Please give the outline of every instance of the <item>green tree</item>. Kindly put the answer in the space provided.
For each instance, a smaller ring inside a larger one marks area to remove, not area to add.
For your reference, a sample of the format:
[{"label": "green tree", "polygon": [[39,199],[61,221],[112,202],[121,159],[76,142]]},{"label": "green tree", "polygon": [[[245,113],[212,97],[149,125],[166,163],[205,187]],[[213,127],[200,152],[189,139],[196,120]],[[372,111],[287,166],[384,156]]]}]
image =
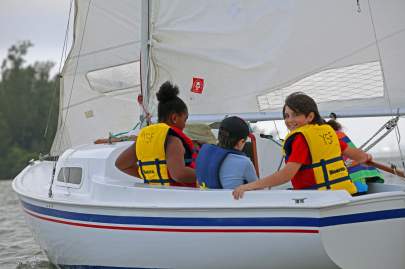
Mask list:
[{"label": "green tree", "polygon": [[[44,153],[48,152],[50,147],[56,130],[59,92],[58,88],[59,82],[56,77],[51,79],[49,73],[54,64],[51,62],[36,62],[31,65],[26,65],[24,57],[33,45],[28,41],[24,41],[10,47],[7,57],[3,61],[1,67],[0,96],[0,178],[12,178],[26,165],[28,160],[36,156],[40,153]],[[49,123],[48,121],[49,111],[52,111]],[[46,128],[48,128],[47,135],[43,136]]]}]

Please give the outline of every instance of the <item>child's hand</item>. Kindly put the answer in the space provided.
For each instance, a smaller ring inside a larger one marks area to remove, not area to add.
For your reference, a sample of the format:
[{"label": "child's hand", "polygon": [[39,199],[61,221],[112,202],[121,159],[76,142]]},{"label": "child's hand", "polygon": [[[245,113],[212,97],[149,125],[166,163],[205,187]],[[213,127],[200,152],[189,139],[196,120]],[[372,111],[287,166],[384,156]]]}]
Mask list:
[{"label": "child's hand", "polygon": [[364,159],[367,159],[363,162],[366,164],[370,162],[372,162],[373,158],[371,154],[367,153],[366,154],[366,158]]},{"label": "child's hand", "polygon": [[250,190],[246,188],[246,185],[241,185],[234,189],[234,190],[232,194],[235,200],[239,200],[239,199],[243,198],[243,195],[245,191]]}]

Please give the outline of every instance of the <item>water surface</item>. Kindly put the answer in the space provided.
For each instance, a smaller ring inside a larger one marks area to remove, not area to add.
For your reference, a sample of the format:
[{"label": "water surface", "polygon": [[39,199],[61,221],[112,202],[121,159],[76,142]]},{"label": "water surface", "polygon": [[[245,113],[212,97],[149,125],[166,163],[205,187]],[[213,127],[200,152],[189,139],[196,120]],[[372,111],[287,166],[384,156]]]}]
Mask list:
[{"label": "water surface", "polygon": [[37,243],[35,242],[33,237],[25,222],[23,213],[20,207],[16,194],[12,191],[11,184],[12,180],[0,180],[0,269],[55,269],[48,261],[45,255],[41,251]]}]

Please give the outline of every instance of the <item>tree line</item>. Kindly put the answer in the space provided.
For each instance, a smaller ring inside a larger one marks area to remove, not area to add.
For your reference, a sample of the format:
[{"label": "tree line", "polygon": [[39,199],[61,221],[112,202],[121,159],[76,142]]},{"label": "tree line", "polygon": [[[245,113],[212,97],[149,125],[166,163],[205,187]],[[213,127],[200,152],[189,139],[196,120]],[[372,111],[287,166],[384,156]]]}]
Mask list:
[{"label": "tree line", "polygon": [[32,64],[26,64],[24,57],[27,55],[29,48],[34,45],[29,41],[23,41],[11,46],[5,59],[3,59],[1,67],[0,88],[0,179],[9,179],[15,177],[28,163],[30,159],[37,158],[40,153],[45,154],[49,152],[56,131],[58,115],[59,95],[59,80],[58,76],[50,78],[50,71],[55,63],[48,61],[39,61]]}]

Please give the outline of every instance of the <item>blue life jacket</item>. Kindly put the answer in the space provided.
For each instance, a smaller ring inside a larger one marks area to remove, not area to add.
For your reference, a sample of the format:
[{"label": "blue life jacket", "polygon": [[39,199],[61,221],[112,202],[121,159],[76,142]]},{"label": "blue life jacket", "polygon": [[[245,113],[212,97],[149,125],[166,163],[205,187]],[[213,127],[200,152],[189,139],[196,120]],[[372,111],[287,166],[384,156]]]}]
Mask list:
[{"label": "blue life jacket", "polygon": [[219,175],[221,166],[227,155],[230,154],[245,155],[244,153],[236,150],[226,149],[220,147],[215,145],[209,144],[204,144],[201,148],[197,157],[196,162],[196,174],[197,180],[199,185],[202,186],[213,189],[222,189],[223,187],[220,181],[220,177]]}]

